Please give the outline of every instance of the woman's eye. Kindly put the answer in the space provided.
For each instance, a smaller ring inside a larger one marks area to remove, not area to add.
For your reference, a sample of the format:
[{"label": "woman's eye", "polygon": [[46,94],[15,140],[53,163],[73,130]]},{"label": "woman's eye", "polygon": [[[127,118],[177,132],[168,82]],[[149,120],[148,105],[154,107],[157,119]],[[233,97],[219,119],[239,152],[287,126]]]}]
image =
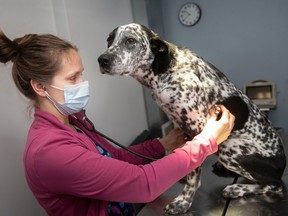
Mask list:
[{"label": "woman's eye", "polygon": [[76,76],[72,76],[74,77],[70,77],[70,80],[75,80],[76,78]]},{"label": "woman's eye", "polygon": [[78,77],[77,76],[73,76],[68,79],[72,82],[76,82]]},{"label": "woman's eye", "polygon": [[78,72],[73,75],[72,75],[68,78],[69,80],[74,82],[80,80],[84,79],[83,78],[83,71],[79,72]]}]

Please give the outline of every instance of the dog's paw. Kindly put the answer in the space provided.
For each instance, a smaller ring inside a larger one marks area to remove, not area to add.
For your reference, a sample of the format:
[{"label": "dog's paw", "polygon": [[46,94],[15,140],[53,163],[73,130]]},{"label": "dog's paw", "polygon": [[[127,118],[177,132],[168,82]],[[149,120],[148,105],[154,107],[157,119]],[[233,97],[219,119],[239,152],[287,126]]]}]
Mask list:
[{"label": "dog's paw", "polygon": [[239,197],[239,193],[235,191],[235,189],[234,185],[229,185],[225,187],[222,192],[222,196],[225,198],[237,198]]},{"label": "dog's paw", "polygon": [[225,187],[222,193],[222,196],[226,198],[229,198],[234,199],[242,197],[249,194],[249,195],[253,194],[253,188],[250,188],[254,186],[255,185],[237,184],[233,184]]},{"label": "dog's paw", "polygon": [[185,200],[182,196],[178,196],[169,204],[165,207],[164,211],[165,215],[173,215],[182,214],[188,211],[188,210],[191,206],[193,204],[187,201],[189,200]]}]

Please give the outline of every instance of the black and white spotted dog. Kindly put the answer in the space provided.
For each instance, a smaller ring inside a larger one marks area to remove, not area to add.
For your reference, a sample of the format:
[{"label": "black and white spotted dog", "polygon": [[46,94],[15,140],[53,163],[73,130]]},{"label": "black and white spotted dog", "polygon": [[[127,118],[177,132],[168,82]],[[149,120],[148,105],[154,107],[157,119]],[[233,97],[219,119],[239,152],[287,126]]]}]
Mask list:
[{"label": "black and white spotted dog", "polygon": [[[222,72],[199,56],[186,48],[182,48],[165,41],[152,31],[144,26],[137,24],[128,24],[117,28],[111,32],[108,38],[108,48],[98,59],[102,73],[113,75],[128,75],[133,77],[141,83],[151,89],[153,97],[166,114],[184,130],[191,138],[201,132],[209,116],[209,110],[216,104],[224,104],[236,118],[234,128],[229,138],[219,146],[219,156],[216,168],[225,168],[250,180],[253,184],[235,184],[226,186],[222,195],[227,198],[236,198],[248,195],[274,193],[281,193],[284,187],[281,180],[282,175],[285,168],[286,162],[281,139],[269,121],[251,100],[233,85]],[[171,214],[185,213],[191,206],[194,194],[200,185],[200,177],[201,167],[187,176],[187,182],[181,195],[175,198],[173,202],[166,206],[166,213]]]}]

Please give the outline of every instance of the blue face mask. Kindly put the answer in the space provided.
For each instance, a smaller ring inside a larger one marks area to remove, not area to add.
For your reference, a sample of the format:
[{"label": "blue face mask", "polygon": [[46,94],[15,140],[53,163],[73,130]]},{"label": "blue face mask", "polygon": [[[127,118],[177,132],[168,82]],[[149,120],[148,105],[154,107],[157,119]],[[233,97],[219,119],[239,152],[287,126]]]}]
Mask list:
[{"label": "blue face mask", "polygon": [[78,112],[82,110],[87,104],[89,100],[89,85],[88,81],[85,81],[78,84],[66,86],[64,86],[64,89],[51,85],[50,86],[57,89],[64,91],[64,98],[65,100],[63,104],[60,104],[53,99],[48,93],[46,90],[45,93],[47,97],[54,105],[61,114],[66,115],[70,115]]}]

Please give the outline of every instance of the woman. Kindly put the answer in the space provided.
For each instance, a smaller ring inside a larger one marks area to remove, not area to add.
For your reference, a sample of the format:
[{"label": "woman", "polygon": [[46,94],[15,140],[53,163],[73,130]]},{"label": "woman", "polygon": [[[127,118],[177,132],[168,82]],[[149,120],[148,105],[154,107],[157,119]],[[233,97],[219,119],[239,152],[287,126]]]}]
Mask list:
[{"label": "woman", "polygon": [[[227,139],[234,125],[234,117],[225,107],[221,106],[222,116],[217,122],[215,113],[211,111],[211,116],[202,132],[191,141],[186,142],[183,146],[179,148],[184,142],[183,133],[178,128],[165,137],[148,141],[130,148],[140,153],[160,160],[152,162],[134,155],[122,149],[115,148],[96,132],[88,129],[89,125],[82,112],[89,99],[89,82],[83,80],[83,67],[81,58],[75,46],[53,35],[43,35],[29,34],[11,41],[1,30],[0,35],[0,62],[5,63],[12,61],[13,65],[12,70],[13,79],[19,91],[34,103],[34,120],[29,131],[23,159],[26,178],[29,186],[38,201],[49,215],[124,215],[133,215],[133,208],[127,203],[148,202],[154,199],[183,177],[201,164],[207,156],[217,151],[219,144]],[[164,156],[165,150],[174,150],[171,154]]]}]

